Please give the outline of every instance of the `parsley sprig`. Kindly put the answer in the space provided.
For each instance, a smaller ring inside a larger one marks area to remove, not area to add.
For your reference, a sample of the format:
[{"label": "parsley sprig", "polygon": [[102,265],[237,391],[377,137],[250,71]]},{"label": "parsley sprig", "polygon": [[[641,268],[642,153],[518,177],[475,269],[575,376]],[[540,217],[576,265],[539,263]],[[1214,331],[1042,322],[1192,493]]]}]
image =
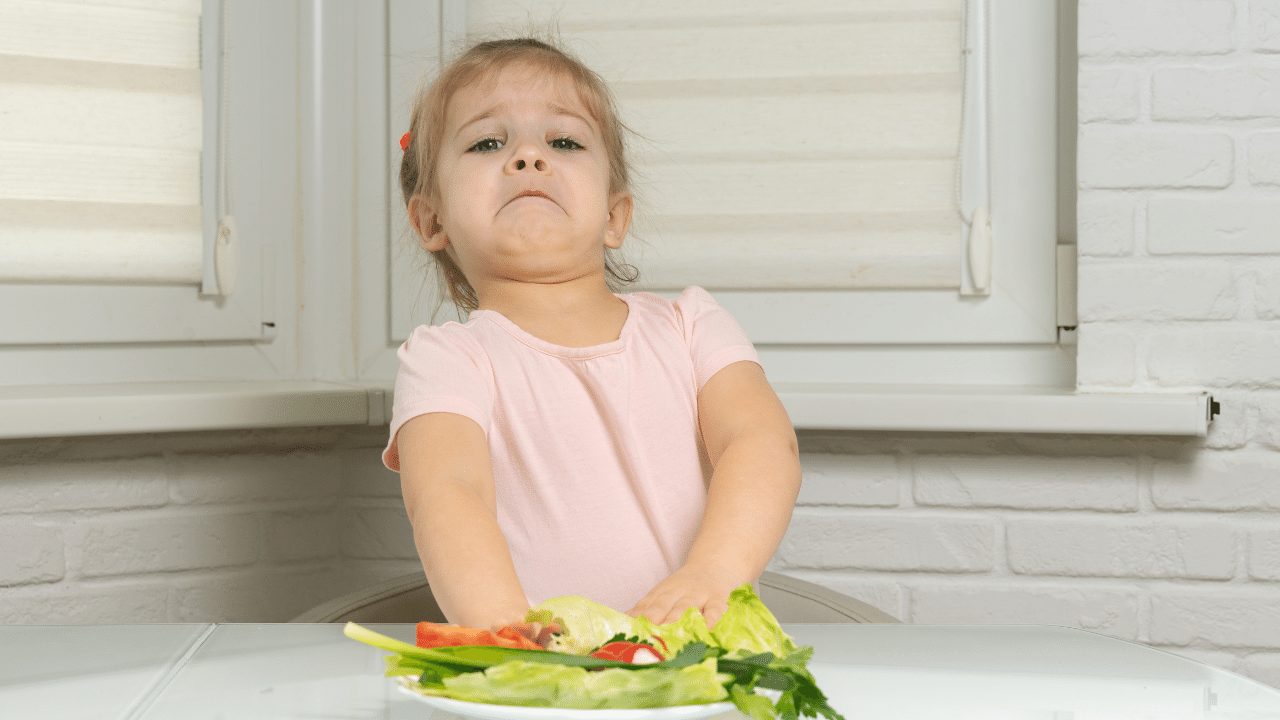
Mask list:
[{"label": "parsley sprig", "polygon": [[[802,716],[827,718],[831,720],[845,720],[842,716],[830,706],[806,666],[813,653],[812,646],[804,646],[782,659],[777,659],[772,653],[766,652],[737,658],[717,657],[718,671],[734,675],[733,680],[726,685],[731,699],[740,711],[754,720],[797,720]],[[756,687],[780,691],[777,701],[772,703],[768,697],[753,692]]]}]

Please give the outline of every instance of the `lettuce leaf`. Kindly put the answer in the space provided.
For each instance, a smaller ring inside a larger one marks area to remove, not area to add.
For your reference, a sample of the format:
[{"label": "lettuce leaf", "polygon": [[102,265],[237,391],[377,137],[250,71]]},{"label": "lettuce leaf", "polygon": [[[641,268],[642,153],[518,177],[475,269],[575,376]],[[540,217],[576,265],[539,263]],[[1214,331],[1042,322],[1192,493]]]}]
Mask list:
[{"label": "lettuce leaf", "polygon": [[711,647],[722,647],[708,627],[704,617],[698,609],[691,607],[686,609],[683,615],[676,621],[662,625],[655,625],[648,618],[641,616],[634,619],[632,634],[638,637],[643,642],[648,642],[660,648],[661,644],[655,643],[654,636],[661,637],[665,644],[669,655],[676,653],[683,647],[692,642],[702,642]]},{"label": "lettuce leaf", "polygon": [[526,614],[525,622],[556,623],[561,627],[561,633],[553,636],[546,648],[551,651],[575,654],[588,654],[618,633],[632,635],[633,617],[581,596],[560,596],[541,602]]},{"label": "lettuce leaf", "polygon": [[749,582],[732,591],[728,600],[726,612],[722,615],[710,633],[714,640],[710,645],[722,647],[732,653],[750,655],[768,652],[779,658],[787,658],[799,649],[781,627],[775,617],[754,592]]},{"label": "lettuce leaf", "polygon": [[443,691],[428,693],[445,695],[455,699],[494,704],[568,708],[643,708],[712,703],[727,699],[730,693],[724,688],[732,676],[717,672],[716,659],[709,657],[700,663],[676,670],[664,668],[631,670],[618,668],[590,671],[580,667],[511,661],[496,665],[482,672],[473,672],[443,678]]}]

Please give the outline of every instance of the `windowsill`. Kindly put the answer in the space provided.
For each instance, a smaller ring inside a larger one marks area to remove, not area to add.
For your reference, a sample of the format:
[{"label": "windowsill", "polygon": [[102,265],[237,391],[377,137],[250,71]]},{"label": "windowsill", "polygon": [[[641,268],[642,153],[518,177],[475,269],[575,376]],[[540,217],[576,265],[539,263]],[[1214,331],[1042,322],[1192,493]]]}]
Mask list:
[{"label": "windowsill", "polygon": [[[1079,393],[1067,388],[1016,386],[936,386],[805,384],[778,383],[775,387],[796,428],[840,430],[1206,436],[1212,399],[1207,392],[1151,393]],[[391,414],[391,386],[365,386],[319,381],[135,383],[69,386],[0,386],[0,438],[26,438],[212,430],[351,425],[387,425]]]},{"label": "windowsill", "polygon": [[939,432],[1042,433],[1083,434],[1206,436],[1210,419],[1210,404],[1217,405],[1208,392],[1135,392],[1079,393],[1070,388],[1037,386],[778,384],[774,385],[796,428],[815,429]]},{"label": "windowsill", "polygon": [[384,424],[382,389],[318,381],[240,381],[236,382],[181,382],[78,385],[0,386],[0,438],[22,438],[291,427]]}]

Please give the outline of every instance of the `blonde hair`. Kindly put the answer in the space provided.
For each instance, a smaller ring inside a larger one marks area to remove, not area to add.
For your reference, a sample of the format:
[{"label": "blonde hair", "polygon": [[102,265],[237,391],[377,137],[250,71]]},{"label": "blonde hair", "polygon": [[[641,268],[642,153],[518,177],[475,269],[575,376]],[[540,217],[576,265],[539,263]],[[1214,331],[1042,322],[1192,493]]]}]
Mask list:
[{"label": "blonde hair", "polygon": [[[400,182],[406,208],[414,196],[423,196],[438,208],[440,184],[438,159],[443,142],[447,105],[457,91],[493,77],[509,66],[520,65],[570,78],[577,90],[579,98],[599,127],[610,170],[608,193],[633,192],[631,180],[633,171],[627,160],[623,131],[637,134],[620,120],[612,94],[603,79],[551,39],[543,40],[530,37],[514,37],[476,42],[445,66],[434,81],[418,92],[411,115],[410,140],[404,152],[400,170]],[[437,278],[456,306],[467,311],[478,308],[478,299],[474,289],[446,250],[431,251],[438,269]],[[605,248],[606,283],[614,293],[638,279],[639,273],[634,266],[615,260],[612,248]]]}]

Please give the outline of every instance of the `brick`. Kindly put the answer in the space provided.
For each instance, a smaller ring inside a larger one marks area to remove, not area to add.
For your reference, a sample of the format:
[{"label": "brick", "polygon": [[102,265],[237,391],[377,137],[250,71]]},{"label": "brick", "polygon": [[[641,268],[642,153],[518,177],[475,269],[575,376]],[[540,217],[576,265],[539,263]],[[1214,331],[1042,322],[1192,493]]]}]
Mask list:
[{"label": "brick", "polygon": [[360,558],[410,559],[418,557],[411,525],[404,509],[376,508],[352,508],[349,513],[343,532],[342,542],[343,552],[346,557]]},{"label": "brick", "polygon": [[1037,520],[1009,522],[1006,532],[1009,567],[1017,574],[1028,574],[1091,577],[1176,578],[1225,580],[1234,576],[1236,536],[1233,532],[1222,527],[1201,522],[1072,520]]},{"label": "brick", "polygon": [[1280,132],[1272,132],[1256,133],[1249,138],[1247,148],[1247,158],[1248,176],[1251,183],[1255,185],[1274,186],[1280,185]]},{"label": "brick", "polygon": [[340,523],[337,514],[332,511],[296,511],[271,513],[264,518],[266,525],[265,559],[272,561],[292,561],[310,559],[325,559],[339,556]]},{"label": "brick", "polygon": [[248,623],[286,622],[306,610],[343,594],[337,587],[333,570],[326,567],[282,571],[278,568],[245,570],[215,577],[174,582],[169,614],[172,622],[225,622]]},{"label": "brick", "polygon": [[81,552],[79,575],[91,577],[196,569],[247,564],[258,560],[261,542],[261,519],[255,515],[218,514],[202,516],[140,516],[91,522],[76,531],[75,544]]},{"label": "brick", "polygon": [[61,583],[56,585],[27,587],[5,592],[0,607],[0,624],[93,624],[116,623],[157,623],[170,622],[167,611],[168,591],[163,581],[133,582],[125,586],[106,587]]},{"label": "brick", "polygon": [[1235,317],[1239,306],[1237,286],[1231,266],[1225,262],[1197,261],[1164,261],[1157,259],[1148,259],[1140,262],[1090,261],[1080,262],[1078,269],[1078,318],[1081,323],[1124,320],[1158,321],[1163,320],[1223,320]]},{"label": "brick", "polygon": [[91,462],[23,464],[0,467],[0,513],[36,513],[71,510],[152,507],[165,504],[169,499],[163,461],[157,457],[131,460],[99,460]]},{"label": "brick", "polygon": [[222,503],[277,499],[315,499],[336,497],[340,489],[342,465],[326,455],[299,452],[279,455],[245,454],[231,456],[183,455],[176,458],[171,493],[173,501],[181,503]]},{"label": "brick", "polygon": [[1156,70],[1152,77],[1152,118],[1159,120],[1231,120],[1265,118],[1269,119],[1280,114],[1280,69],[1256,67],[1235,67],[1231,68],[1173,68]]},{"label": "brick", "polygon": [[779,563],[789,568],[846,569],[952,572],[987,572],[994,567],[995,526],[991,520],[972,520],[937,517],[894,517],[838,512],[797,509],[776,554]]},{"label": "brick", "polygon": [[1280,203],[1273,199],[1231,199],[1223,197],[1201,198],[1168,196],[1151,198],[1148,205],[1148,223],[1147,248],[1153,254],[1280,254]]},{"label": "brick", "polygon": [[61,531],[57,528],[44,526],[29,520],[0,523],[0,587],[37,583],[56,582],[64,577],[65,571],[64,544]]},{"label": "brick", "polygon": [[1149,379],[1165,386],[1196,386],[1226,387],[1238,385],[1257,385],[1280,386],[1280,333],[1263,329],[1255,330],[1232,330],[1196,329],[1177,333],[1157,333],[1150,338],[1147,371]]},{"label": "brick", "polygon": [[915,459],[914,497],[917,505],[930,506],[1014,508],[1019,509],[1089,509],[1109,511],[1132,511],[1137,509],[1137,463],[1130,459],[1090,458],[1050,458],[1027,455],[1009,456],[920,456]]},{"label": "brick", "polygon": [[1079,257],[1102,256],[1124,256],[1133,254],[1135,244],[1137,207],[1132,195],[1094,191],[1078,192],[1077,207],[1077,244]]},{"label": "brick", "polygon": [[1080,123],[1104,121],[1118,122],[1137,120],[1140,110],[1140,93],[1144,79],[1141,71],[1131,68],[1081,66],[1077,75],[1078,92],[1077,118]]},{"label": "brick", "polygon": [[1249,576],[1256,580],[1280,580],[1280,530],[1261,530],[1250,533],[1249,538],[1248,567]]},{"label": "brick", "polygon": [[1252,31],[1251,39],[1255,48],[1260,50],[1280,52],[1280,0],[1251,0],[1248,4],[1249,20],[1248,25]]},{"label": "brick", "polygon": [[1079,326],[1077,344],[1077,385],[1082,392],[1095,387],[1131,387],[1136,379],[1136,344],[1132,330],[1086,324]]},{"label": "brick", "polygon": [[1254,437],[1260,445],[1275,450],[1280,450],[1280,393],[1274,392],[1251,392],[1250,397],[1257,412],[1257,424],[1254,433]]},{"label": "brick", "polygon": [[900,485],[896,459],[892,456],[855,455],[804,453],[801,457],[803,481],[797,501],[799,505],[829,505],[893,507],[899,504]]},{"label": "brick", "polygon": [[924,583],[911,589],[912,623],[933,624],[1037,624],[1069,626],[1087,629],[1114,637],[1136,640],[1138,632],[1139,598],[1135,593],[1066,586],[1009,587],[1003,583],[999,586],[977,585],[958,585],[950,583]]},{"label": "brick", "polygon": [[1177,645],[1204,644],[1228,647],[1273,649],[1280,646],[1280,604],[1276,590],[1247,593],[1242,592],[1230,593],[1221,589],[1191,593],[1163,592],[1150,598],[1151,610],[1149,633],[1151,642]]},{"label": "brick", "polygon": [[1235,669],[1238,673],[1274,688],[1280,689],[1280,652],[1263,652],[1251,654],[1239,662]]},{"label": "brick", "polygon": [[1259,261],[1250,264],[1250,271],[1254,284],[1255,313],[1258,318],[1264,320],[1275,320],[1280,319],[1280,262],[1267,262]]},{"label": "brick", "polygon": [[1224,188],[1230,184],[1234,173],[1234,151],[1231,136],[1219,133],[1183,130],[1140,129],[1086,125],[1081,127],[1078,143],[1078,188]]},{"label": "brick", "polygon": [[1186,55],[1221,54],[1233,50],[1234,6],[1232,0],[1128,0],[1120,3],[1115,0],[1080,0],[1078,12],[1079,53],[1083,56],[1108,55],[1144,56],[1161,54]]},{"label": "brick", "polygon": [[1280,455],[1260,452],[1235,452],[1231,453],[1201,453],[1193,461],[1183,460],[1171,461],[1159,460],[1154,463],[1151,491],[1153,505],[1164,510],[1210,510],[1225,511],[1254,510],[1267,511],[1280,509]]}]

